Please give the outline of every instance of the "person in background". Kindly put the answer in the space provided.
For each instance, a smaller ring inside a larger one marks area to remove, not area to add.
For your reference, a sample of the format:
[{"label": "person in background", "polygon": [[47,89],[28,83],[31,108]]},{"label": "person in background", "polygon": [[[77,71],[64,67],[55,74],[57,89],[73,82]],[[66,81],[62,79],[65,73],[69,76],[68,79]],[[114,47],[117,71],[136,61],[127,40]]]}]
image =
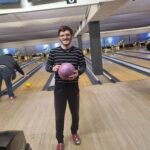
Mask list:
[{"label": "person in background", "polygon": [[12,79],[13,81],[16,77],[16,73],[15,69],[16,70],[21,74],[24,75],[24,71],[20,68],[19,64],[15,61],[12,55],[13,54],[8,54],[4,55],[1,55],[0,58],[0,95],[1,97],[1,92],[2,80],[4,80],[6,84],[7,89],[9,97],[10,101],[11,100],[15,99],[15,97],[12,86]]},{"label": "person in background", "polygon": [[[66,26],[61,26],[58,32],[59,39],[62,45],[50,51],[48,59],[46,66],[46,70],[49,72],[55,72],[55,79],[54,100],[55,109],[56,129],[56,136],[58,143],[56,147],[56,150],[64,150],[64,142],[63,138],[64,138],[63,132],[64,128],[64,119],[67,102],[68,102],[70,110],[72,116],[72,120],[71,131],[73,142],[77,145],[81,144],[81,140],[78,133],[77,133],[79,125],[79,90],[78,81],[79,77],[86,69],[86,65],[84,56],[82,50],[76,47],[71,45],[71,43],[73,35],[73,31],[70,27]],[[59,68],[61,64],[66,62],[70,63],[74,66],[76,70],[75,70],[74,74],[65,79],[61,79],[58,73]]]}]

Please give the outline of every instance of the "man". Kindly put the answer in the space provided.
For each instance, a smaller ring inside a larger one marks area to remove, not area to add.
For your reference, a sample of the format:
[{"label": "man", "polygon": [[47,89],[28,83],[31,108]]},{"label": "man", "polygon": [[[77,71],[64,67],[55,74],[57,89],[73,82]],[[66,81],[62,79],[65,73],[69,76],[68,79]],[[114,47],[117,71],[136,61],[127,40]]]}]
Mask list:
[{"label": "man", "polygon": [[[83,51],[78,48],[71,45],[72,38],[73,34],[73,32],[71,28],[67,26],[61,26],[58,32],[59,39],[61,43],[61,46],[54,49],[50,51],[48,59],[46,66],[46,70],[49,72],[55,72],[55,79],[54,100],[55,109],[56,127],[56,136],[58,143],[56,149],[59,150],[64,150],[64,143],[63,138],[64,138],[63,134],[64,126],[64,119],[66,107],[67,102],[68,102],[70,110],[72,116],[72,120],[71,131],[73,140],[75,144],[79,145],[81,142],[79,135],[77,133],[78,128],[79,124],[79,92],[78,81],[79,75],[81,75],[86,69],[86,65],[84,57],[82,52]],[[75,70],[74,74],[70,76],[66,79],[65,80],[60,78],[58,74],[58,71],[61,64],[67,62],[73,64],[76,70]]]},{"label": "man", "polygon": [[0,58],[0,97],[1,95],[1,90],[2,82],[3,78],[6,84],[7,89],[9,97],[10,100],[14,100],[15,98],[15,94],[14,96],[12,85],[11,80],[14,80],[16,78],[16,74],[15,69],[21,74],[24,75],[24,72],[23,71],[18,64],[14,59],[11,54],[7,54],[5,55],[1,55]]}]

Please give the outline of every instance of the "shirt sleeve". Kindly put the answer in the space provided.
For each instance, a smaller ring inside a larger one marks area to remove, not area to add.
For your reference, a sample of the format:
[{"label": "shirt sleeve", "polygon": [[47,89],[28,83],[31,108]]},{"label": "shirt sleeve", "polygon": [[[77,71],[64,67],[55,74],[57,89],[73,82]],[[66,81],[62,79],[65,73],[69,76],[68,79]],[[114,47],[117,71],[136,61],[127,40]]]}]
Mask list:
[{"label": "shirt sleeve", "polygon": [[50,51],[46,65],[45,69],[46,69],[47,72],[52,72],[52,70],[54,63],[54,57],[52,53],[52,51]]},{"label": "shirt sleeve", "polygon": [[15,68],[20,74],[24,75],[24,72],[20,67],[19,65],[16,61]]}]

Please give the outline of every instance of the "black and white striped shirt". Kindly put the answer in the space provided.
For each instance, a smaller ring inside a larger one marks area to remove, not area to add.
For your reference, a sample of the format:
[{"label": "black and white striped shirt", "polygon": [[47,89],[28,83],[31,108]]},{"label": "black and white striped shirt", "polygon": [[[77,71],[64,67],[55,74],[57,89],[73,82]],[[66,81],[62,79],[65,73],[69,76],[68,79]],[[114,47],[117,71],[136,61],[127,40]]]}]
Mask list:
[{"label": "black and white striped shirt", "polygon": [[[63,63],[67,63],[65,62],[73,64],[76,70],[78,70],[80,76],[86,69],[86,65],[84,56],[82,50],[76,47],[73,46],[69,49],[62,49],[61,47],[57,47],[57,48],[51,50],[49,54],[48,60],[46,66],[46,71],[51,72],[52,72],[52,70],[53,66],[57,65],[61,65]],[[58,74],[59,73],[55,72],[55,80],[59,82],[77,82],[78,80],[78,78],[75,79],[71,81],[61,79]]]}]

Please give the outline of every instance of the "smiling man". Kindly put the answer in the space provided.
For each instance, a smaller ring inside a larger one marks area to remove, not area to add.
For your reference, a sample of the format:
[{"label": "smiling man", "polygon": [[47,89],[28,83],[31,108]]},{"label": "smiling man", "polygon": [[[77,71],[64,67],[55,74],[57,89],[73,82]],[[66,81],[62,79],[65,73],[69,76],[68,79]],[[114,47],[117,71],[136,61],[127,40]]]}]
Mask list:
[{"label": "smiling man", "polygon": [[[73,32],[71,28],[67,26],[61,26],[58,32],[59,39],[61,43],[61,46],[56,48],[50,51],[48,59],[46,66],[46,70],[49,72],[55,72],[55,79],[54,100],[55,109],[56,129],[56,136],[58,143],[56,147],[56,150],[64,150],[64,137],[63,133],[64,127],[64,119],[67,102],[68,102],[72,118],[71,132],[73,141],[76,145],[82,144],[79,136],[77,132],[78,131],[79,123],[79,90],[78,81],[79,77],[86,69],[86,65],[82,50],[76,47],[71,45],[72,38],[73,34]],[[75,68],[74,74],[64,79],[60,78],[60,77],[58,73],[59,68],[62,63],[71,63]]]}]

